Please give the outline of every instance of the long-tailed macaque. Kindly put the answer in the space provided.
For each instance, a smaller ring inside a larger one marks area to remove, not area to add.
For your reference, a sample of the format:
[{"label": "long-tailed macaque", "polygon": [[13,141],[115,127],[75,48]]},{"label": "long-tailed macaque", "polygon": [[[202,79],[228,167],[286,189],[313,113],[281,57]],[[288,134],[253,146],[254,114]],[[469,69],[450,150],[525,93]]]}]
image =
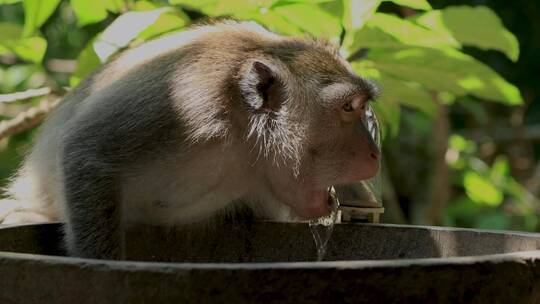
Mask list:
[{"label": "long-tailed macaque", "polygon": [[365,108],[378,91],[372,83],[354,74],[350,66],[329,43],[315,40],[284,37],[270,32],[255,24],[230,22],[202,26],[155,40],[126,51],[100,68],[67,95],[62,104],[47,120],[35,146],[7,192],[14,200],[42,208],[33,208],[44,217],[65,221],[66,246],[71,256],[118,259],[122,257],[122,231],[124,226],[140,223],[163,224],[188,224],[207,220],[219,211],[234,209],[237,204],[247,204],[256,214],[269,218],[279,218],[292,214],[295,218],[308,219],[322,216],[330,212],[328,190],[331,185],[348,183],[372,177],[378,170],[379,152],[363,124]]}]

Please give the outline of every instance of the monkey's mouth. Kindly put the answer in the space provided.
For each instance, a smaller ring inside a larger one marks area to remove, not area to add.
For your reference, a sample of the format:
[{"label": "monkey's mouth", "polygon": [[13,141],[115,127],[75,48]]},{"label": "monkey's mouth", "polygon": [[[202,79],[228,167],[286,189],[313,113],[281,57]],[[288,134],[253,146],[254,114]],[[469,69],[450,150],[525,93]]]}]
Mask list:
[{"label": "monkey's mouth", "polygon": [[297,198],[300,200],[299,204],[294,204],[291,206],[299,216],[305,219],[314,219],[329,215],[336,207],[336,200],[331,187],[330,187],[319,190],[309,190],[306,192],[300,192],[296,194],[301,196]]},{"label": "monkey's mouth", "polygon": [[339,201],[336,190],[335,190],[334,186],[331,186],[327,188],[327,205],[333,210],[339,207]]}]

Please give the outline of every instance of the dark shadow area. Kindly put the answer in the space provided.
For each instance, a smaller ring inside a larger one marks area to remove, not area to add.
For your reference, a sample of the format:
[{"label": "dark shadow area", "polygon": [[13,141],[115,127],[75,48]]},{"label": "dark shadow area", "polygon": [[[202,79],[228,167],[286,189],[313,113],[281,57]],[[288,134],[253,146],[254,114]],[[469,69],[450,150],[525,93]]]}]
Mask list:
[{"label": "dark shadow area", "polygon": [[[139,226],[128,229],[126,237],[126,252],[128,260],[174,262],[267,262],[315,261],[316,253],[314,242],[307,223],[289,223],[261,222],[249,221],[225,221],[202,227],[173,227]],[[336,225],[329,243],[325,260],[334,261],[410,259],[484,255],[535,250],[540,249],[540,235],[534,234],[456,229],[348,223]],[[52,255],[63,255],[61,224],[45,224],[8,227],[0,229],[0,251]]]}]

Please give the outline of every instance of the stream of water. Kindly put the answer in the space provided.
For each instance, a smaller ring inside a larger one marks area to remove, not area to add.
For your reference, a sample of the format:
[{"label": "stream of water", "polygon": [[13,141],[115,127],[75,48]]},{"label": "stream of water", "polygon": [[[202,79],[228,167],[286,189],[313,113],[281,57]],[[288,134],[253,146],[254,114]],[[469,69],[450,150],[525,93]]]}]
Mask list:
[{"label": "stream of water", "polygon": [[327,245],[333,231],[334,224],[335,224],[338,218],[338,211],[339,203],[334,187],[330,188],[330,195],[332,211],[329,215],[313,220],[309,221],[309,226],[315,242],[317,254],[317,261],[322,261],[326,253]]}]

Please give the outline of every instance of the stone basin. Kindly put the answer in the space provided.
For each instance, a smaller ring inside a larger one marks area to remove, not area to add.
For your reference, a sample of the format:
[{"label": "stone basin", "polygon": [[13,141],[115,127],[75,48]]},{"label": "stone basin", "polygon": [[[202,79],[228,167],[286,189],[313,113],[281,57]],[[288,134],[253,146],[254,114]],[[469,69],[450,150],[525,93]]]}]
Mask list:
[{"label": "stone basin", "polygon": [[336,225],[323,262],[314,262],[316,251],[308,225],[301,223],[252,222],[226,222],[196,232],[179,227],[169,228],[147,226],[130,229],[126,236],[127,261],[112,261],[72,258],[64,256],[61,244],[61,225],[57,223],[0,227],[0,303],[273,303],[540,303],[540,234],[514,232],[396,225],[347,223]]}]

